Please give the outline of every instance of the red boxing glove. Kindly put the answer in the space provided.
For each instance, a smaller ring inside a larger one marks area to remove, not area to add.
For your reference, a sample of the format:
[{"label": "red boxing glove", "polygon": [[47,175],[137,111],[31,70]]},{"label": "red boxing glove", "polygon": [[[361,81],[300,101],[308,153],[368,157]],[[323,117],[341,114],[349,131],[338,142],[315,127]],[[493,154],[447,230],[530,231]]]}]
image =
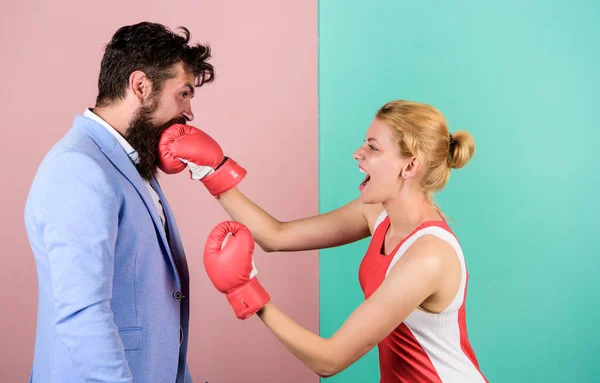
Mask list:
[{"label": "red boxing glove", "polygon": [[254,241],[250,232],[243,224],[233,221],[225,221],[216,226],[210,233],[204,249],[204,265],[207,273],[214,286],[221,292],[225,294],[238,319],[244,320],[251,316],[261,309],[264,305],[270,301],[270,296],[256,278],[257,271],[253,261]]},{"label": "red boxing glove", "polygon": [[238,185],[248,172],[233,160],[224,156],[222,149],[214,139],[202,131],[192,126],[180,124],[173,124],[163,132],[158,145],[158,167],[167,174],[173,174],[184,170],[187,165],[190,170],[190,179],[201,180],[212,195],[218,198],[220,194]]}]

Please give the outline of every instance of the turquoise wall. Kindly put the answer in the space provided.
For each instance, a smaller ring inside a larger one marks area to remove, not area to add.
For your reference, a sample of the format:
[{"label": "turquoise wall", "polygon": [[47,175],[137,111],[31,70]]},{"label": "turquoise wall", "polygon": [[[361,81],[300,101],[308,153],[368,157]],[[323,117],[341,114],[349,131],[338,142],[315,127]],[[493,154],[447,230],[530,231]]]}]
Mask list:
[{"label": "turquoise wall", "polygon": [[[319,7],[320,212],[330,211],[357,197],[361,176],[351,154],[361,142],[376,109],[391,99],[406,99],[433,104],[447,116],[451,131],[466,129],[474,135],[478,151],[467,167],[454,172],[446,189],[437,196],[437,202],[453,220],[451,224],[463,244],[470,276],[467,304],[469,336],[489,382],[596,382],[600,371],[597,361],[600,350],[600,299],[598,220],[600,209],[596,191],[600,186],[600,162],[596,153],[600,143],[600,127],[598,123],[600,78],[600,1],[495,1],[411,2],[390,0],[364,1],[321,0]],[[363,299],[357,276],[359,263],[368,245],[366,241],[320,252],[321,293],[321,336],[331,336]],[[326,382],[378,382],[379,376],[376,348],[355,364]]]}]

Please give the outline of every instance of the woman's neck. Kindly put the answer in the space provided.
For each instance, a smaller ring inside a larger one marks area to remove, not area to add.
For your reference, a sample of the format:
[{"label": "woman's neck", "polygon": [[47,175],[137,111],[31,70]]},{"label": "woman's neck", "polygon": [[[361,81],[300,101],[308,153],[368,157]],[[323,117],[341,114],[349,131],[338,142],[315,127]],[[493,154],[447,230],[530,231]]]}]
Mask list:
[{"label": "woman's neck", "polygon": [[440,213],[425,193],[416,193],[410,196],[400,196],[396,199],[383,203],[385,209],[390,220],[390,227],[388,231],[389,235],[402,238],[406,236],[419,225],[426,221],[442,219]]}]

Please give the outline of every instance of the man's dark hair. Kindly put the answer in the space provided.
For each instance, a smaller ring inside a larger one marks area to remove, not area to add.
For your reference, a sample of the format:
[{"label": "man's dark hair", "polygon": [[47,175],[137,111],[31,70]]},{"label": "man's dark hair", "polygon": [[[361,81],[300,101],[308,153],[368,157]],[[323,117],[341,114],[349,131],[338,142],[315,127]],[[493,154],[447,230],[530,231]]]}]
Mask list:
[{"label": "man's dark hair", "polygon": [[211,57],[209,45],[188,45],[190,38],[190,31],[184,27],[179,27],[183,32],[183,36],[176,34],[166,27],[160,24],[148,22],[142,22],[137,24],[122,27],[113,35],[112,40],[108,43],[102,60],[98,84],[99,91],[96,102],[97,106],[104,106],[125,96],[127,86],[130,74],[137,70],[143,71],[152,83],[153,92],[161,91],[164,81],[175,76],[173,66],[181,61],[185,68],[193,73],[196,79],[195,86],[199,87],[205,83],[211,83],[215,76],[213,66],[206,61]]}]

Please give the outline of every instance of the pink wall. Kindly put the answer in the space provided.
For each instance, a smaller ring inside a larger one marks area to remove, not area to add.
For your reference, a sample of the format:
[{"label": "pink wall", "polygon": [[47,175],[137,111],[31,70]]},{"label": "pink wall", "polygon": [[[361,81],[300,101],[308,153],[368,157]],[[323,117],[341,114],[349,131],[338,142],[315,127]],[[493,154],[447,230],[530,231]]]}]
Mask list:
[{"label": "pink wall", "polygon": [[[0,382],[27,381],[32,361],[37,299],[37,285],[34,261],[24,232],[23,207],[31,180],[43,155],[69,127],[75,114],[94,104],[96,83],[103,46],[118,27],[144,20],[160,22],[173,28],[183,24],[191,30],[193,40],[211,43],[217,74],[216,82],[200,90],[194,101],[195,125],[204,129],[219,141],[226,153],[247,168],[250,173],[240,188],[253,200],[279,219],[288,220],[318,213],[317,117],[317,1],[282,2],[275,0],[226,2],[222,1],[106,1],[95,4],[71,0],[50,2],[9,2],[2,5],[0,33],[2,57],[0,105],[5,146],[0,154],[3,165],[1,239],[5,249],[0,253],[0,301],[4,303],[0,315]],[[317,382],[319,378],[293,357],[255,317],[243,322],[236,319],[225,298],[214,289],[203,270],[201,252],[208,232],[216,223],[228,218],[217,203],[199,184],[189,180],[186,174],[161,177],[161,182],[176,215],[188,256],[192,280],[192,316],[189,361],[196,382],[256,382],[260,381]],[[270,291],[274,303],[308,329],[318,332],[318,256],[316,252],[266,255],[257,249],[256,261],[261,282]]]}]

